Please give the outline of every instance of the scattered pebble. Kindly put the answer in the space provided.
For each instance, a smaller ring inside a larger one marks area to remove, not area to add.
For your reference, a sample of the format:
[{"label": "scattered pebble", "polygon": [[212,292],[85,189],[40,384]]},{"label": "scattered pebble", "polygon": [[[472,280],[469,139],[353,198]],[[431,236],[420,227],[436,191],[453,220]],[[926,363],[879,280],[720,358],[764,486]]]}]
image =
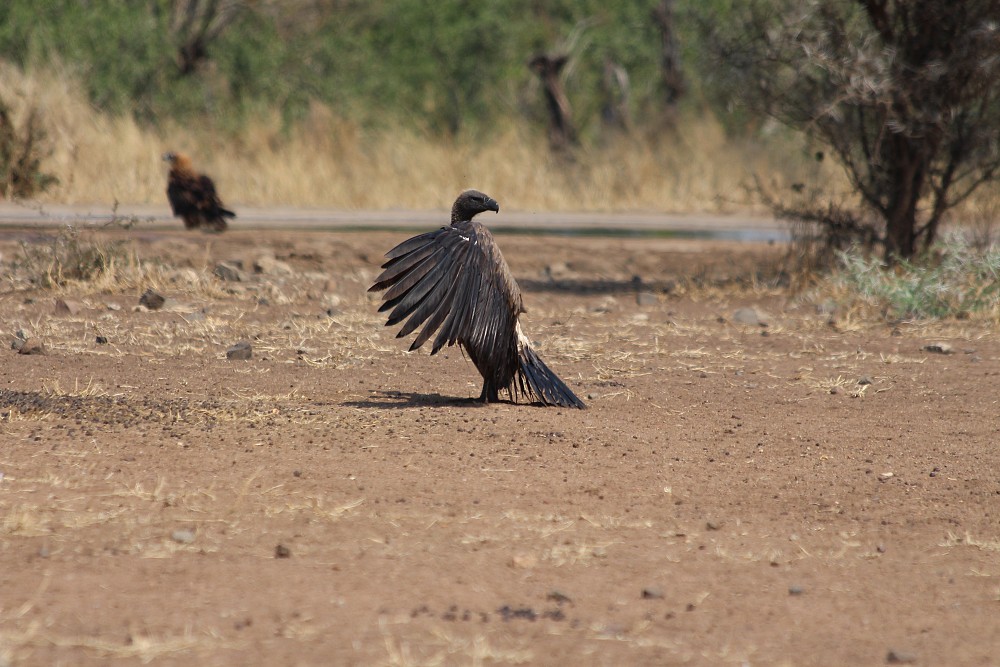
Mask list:
[{"label": "scattered pebble", "polygon": [[512,567],[522,569],[531,569],[537,566],[538,562],[538,558],[533,554],[522,553],[520,554],[515,554],[512,558],[510,563]]},{"label": "scattered pebble", "polygon": [[107,344],[108,340],[105,336],[101,335],[96,335],[95,340],[96,344],[103,345]]},{"label": "scattered pebble", "polygon": [[894,477],[894,473],[892,472],[882,472],[884,473],[880,473],[878,477],[880,481],[885,481],[890,479]]},{"label": "scattered pebble", "polygon": [[194,542],[195,538],[195,533],[188,529],[181,529],[171,532],[171,539],[178,543],[185,544],[190,544]]},{"label": "scattered pebble", "polygon": [[253,273],[284,276],[291,275],[293,272],[292,268],[286,262],[277,259],[271,254],[265,254],[256,258],[253,263]]},{"label": "scattered pebble", "polygon": [[924,351],[940,354],[953,354],[954,351],[951,345],[941,342],[943,343],[933,343],[926,345],[921,349]]},{"label": "scattered pebble", "polygon": [[832,394],[839,394],[840,392],[840,387],[838,386],[834,386],[830,388],[829,393]]},{"label": "scattered pebble", "polygon": [[636,299],[637,305],[644,306],[650,306],[657,305],[659,302],[657,295],[651,292],[645,291],[636,293]]},{"label": "scattered pebble", "polygon": [[547,596],[547,600],[555,602],[558,604],[571,603],[572,599],[567,595],[561,591],[557,590],[551,590]]},{"label": "scattered pebble", "polygon": [[215,267],[213,271],[214,275],[224,281],[233,282],[241,282],[243,277],[239,267],[232,262],[219,262]]},{"label": "scattered pebble", "polygon": [[82,309],[82,305],[78,302],[61,298],[56,299],[54,307],[56,314],[64,315],[67,314],[73,316],[77,315]]},{"label": "scattered pebble", "polygon": [[42,343],[34,339],[22,341],[18,338],[12,346],[16,349],[18,354],[25,355],[44,355],[48,353]]},{"label": "scattered pebble", "polygon": [[917,662],[917,658],[914,654],[893,650],[889,650],[886,657],[886,664],[912,664]]},{"label": "scattered pebble", "polygon": [[150,288],[143,293],[139,300],[140,305],[154,311],[162,308],[166,300],[165,297],[154,290]]},{"label": "scattered pebble", "polygon": [[872,385],[873,381],[870,377],[866,376],[862,376],[857,380],[857,384],[862,386],[867,385]]},{"label": "scattered pebble", "polygon": [[228,360],[249,360],[252,356],[252,347],[250,343],[246,341],[240,341],[227,349],[226,356]]},{"label": "scattered pebble", "polygon": [[766,326],[767,318],[765,314],[752,307],[742,307],[734,311],[732,315],[732,319],[735,323],[753,326]]},{"label": "scattered pebble", "polygon": [[658,588],[652,587],[642,588],[641,595],[642,599],[664,599],[664,594],[662,590]]},{"label": "scattered pebble", "polygon": [[291,552],[290,548],[284,545],[279,543],[275,548],[274,558],[279,559],[291,558]]},{"label": "scattered pebble", "polygon": [[723,525],[723,522],[718,520],[708,520],[706,523],[706,529],[710,531],[715,531],[720,530]]},{"label": "scattered pebble", "polygon": [[789,595],[794,596],[798,596],[803,594],[804,590],[802,586],[796,585],[791,585],[788,590]]}]

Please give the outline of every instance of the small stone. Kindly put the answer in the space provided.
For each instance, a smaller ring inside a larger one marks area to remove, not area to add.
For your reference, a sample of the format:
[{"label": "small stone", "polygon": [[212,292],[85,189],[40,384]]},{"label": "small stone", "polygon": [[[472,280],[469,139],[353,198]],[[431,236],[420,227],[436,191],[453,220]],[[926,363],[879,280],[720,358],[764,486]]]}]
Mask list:
[{"label": "small stone", "polygon": [[219,262],[215,267],[213,271],[214,275],[224,281],[235,282],[240,282],[244,279],[238,266],[236,266],[234,262]]},{"label": "small stone", "polygon": [[894,477],[894,473],[892,472],[883,472],[878,475],[879,480],[882,481],[886,481]]},{"label": "small stone", "polygon": [[[31,339],[25,341],[15,348],[18,354],[25,355],[45,355],[47,352],[43,344],[36,340]],[[16,339],[15,344],[18,342]]]},{"label": "small stone", "polygon": [[186,544],[190,544],[194,542],[195,538],[195,534],[192,530],[186,529],[180,529],[172,532],[171,535],[171,539],[177,543]]},{"label": "small stone", "polygon": [[862,386],[867,385],[873,385],[873,380],[867,376],[863,376],[857,380],[857,384]]},{"label": "small stone", "polygon": [[830,388],[829,393],[834,395],[840,393],[840,387],[838,386],[834,386]]},{"label": "small stone", "polygon": [[106,309],[110,311],[115,312],[121,311],[122,308],[120,304],[110,302],[105,304]]},{"label": "small stone", "polygon": [[716,531],[721,529],[723,522],[716,520],[708,520],[706,523],[706,529],[710,531]]},{"label": "small stone", "polygon": [[753,326],[767,326],[766,322],[767,318],[763,313],[752,307],[742,307],[733,312],[732,319],[735,323]]},{"label": "small stone", "polygon": [[96,344],[101,345],[103,345],[108,344],[108,338],[102,335],[96,335],[95,340]]},{"label": "small stone", "polygon": [[152,311],[158,310],[163,307],[166,300],[165,297],[154,290],[150,288],[143,293],[139,300],[139,304]]},{"label": "small stone", "polygon": [[283,559],[291,557],[291,552],[290,548],[282,544],[278,544],[275,548],[275,552],[274,557],[277,559]]},{"label": "small stone", "polygon": [[928,352],[947,355],[955,353],[952,346],[946,343],[940,342],[942,343],[932,343],[924,346],[922,350]]},{"label": "small stone", "polygon": [[561,591],[557,590],[551,590],[547,596],[547,600],[555,602],[558,604],[571,603],[572,601],[570,597]]},{"label": "small stone", "polygon": [[227,349],[226,356],[228,360],[249,360],[252,356],[252,347],[250,343],[246,341],[240,341]]},{"label": "small stone", "polygon": [[520,569],[531,569],[537,566],[538,562],[538,558],[533,554],[522,553],[520,554],[515,554],[512,558],[510,563],[512,567]]},{"label": "small stone", "polygon": [[56,314],[75,316],[82,310],[82,305],[78,302],[59,298],[61,299],[56,299],[54,307]]},{"label": "small stone", "polygon": [[664,594],[662,590],[658,588],[652,587],[642,588],[641,595],[642,599],[664,599]]},{"label": "small stone", "polygon": [[636,301],[638,306],[653,306],[658,304],[659,300],[656,294],[646,291],[641,291],[636,294]]},{"label": "small stone", "polygon": [[916,655],[910,653],[894,650],[889,650],[886,657],[886,664],[912,664],[917,662],[917,659]]},{"label": "small stone", "polygon": [[793,585],[789,587],[788,592],[790,596],[797,596],[801,595],[805,592],[802,586],[797,585]]},{"label": "small stone", "polygon": [[256,258],[253,262],[253,271],[258,274],[263,274],[285,276],[293,274],[292,268],[285,262],[277,259],[271,254],[265,254]]}]

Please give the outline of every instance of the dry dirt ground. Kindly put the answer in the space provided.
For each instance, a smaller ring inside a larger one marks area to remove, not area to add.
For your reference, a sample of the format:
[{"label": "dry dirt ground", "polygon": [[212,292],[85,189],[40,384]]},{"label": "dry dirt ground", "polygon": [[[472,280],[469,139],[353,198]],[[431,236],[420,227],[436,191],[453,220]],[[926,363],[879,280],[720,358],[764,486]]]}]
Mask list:
[{"label": "dry dirt ground", "polygon": [[[407,353],[366,292],[384,251],[406,236],[400,232],[265,232],[237,228],[221,236],[167,231],[94,232],[88,241],[127,254],[107,275],[57,288],[28,287],[22,278],[37,268],[54,232],[3,232],[0,295],[0,665],[882,665],[988,665],[1000,663],[1000,347],[996,330],[970,321],[928,324],[864,321],[811,297],[733,281],[780,255],[780,247],[660,238],[587,238],[507,234],[497,238],[526,294],[524,325],[545,359],[590,405],[585,412],[507,403],[479,407],[463,399],[479,395],[479,375],[459,351]],[[224,281],[212,273],[219,261],[242,262],[241,281]],[[138,306],[140,295],[152,285],[168,299],[159,311]],[[240,339],[252,344],[251,360],[228,360],[226,350]],[[741,307],[754,307],[767,326],[738,321]],[[17,354],[19,331],[46,354]],[[952,355],[923,349],[931,343],[947,343]]]}]

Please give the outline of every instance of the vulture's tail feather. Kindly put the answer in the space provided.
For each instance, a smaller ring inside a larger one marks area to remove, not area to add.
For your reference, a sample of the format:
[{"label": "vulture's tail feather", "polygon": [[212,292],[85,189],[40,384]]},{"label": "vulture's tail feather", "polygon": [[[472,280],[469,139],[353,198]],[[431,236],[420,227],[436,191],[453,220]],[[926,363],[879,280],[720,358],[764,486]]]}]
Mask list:
[{"label": "vulture's tail feather", "polygon": [[584,409],[586,406],[573,392],[542,360],[535,351],[526,345],[521,345],[518,358],[519,364],[516,381],[511,387],[514,392],[519,391],[527,396],[533,396],[543,404]]}]

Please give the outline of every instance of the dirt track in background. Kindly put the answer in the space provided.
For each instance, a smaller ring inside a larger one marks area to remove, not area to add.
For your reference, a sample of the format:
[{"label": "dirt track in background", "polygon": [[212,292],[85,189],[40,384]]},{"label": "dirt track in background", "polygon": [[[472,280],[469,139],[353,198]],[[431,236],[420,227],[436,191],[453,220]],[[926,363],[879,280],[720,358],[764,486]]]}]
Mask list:
[{"label": "dirt track in background", "polygon": [[[404,237],[397,232],[236,231],[219,236],[165,232],[101,232],[96,239],[124,239],[156,269],[149,275],[168,302],[157,312],[137,307],[144,285],[99,282],[50,291],[9,281],[0,295],[0,518],[0,665],[213,664],[476,665],[881,665],[989,665],[1000,655],[1000,348],[995,331],[965,321],[927,325],[858,322],[805,299],[738,282],[781,252],[777,246],[702,241],[502,235],[498,240],[526,295],[524,326],[547,362],[590,406],[585,412],[510,404],[474,406],[463,400],[479,394],[479,375],[457,350],[407,354],[365,292],[385,250]],[[44,345],[46,355],[22,355],[9,348],[18,330]],[[212,272],[218,261],[242,264],[241,282],[219,280]],[[227,361],[225,350],[241,339],[253,344],[250,361]],[[5,275],[21,251],[10,235],[0,245]],[[739,322],[751,307],[767,325]],[[924,350],[930,343],[947,343],[951,355]]]}]

